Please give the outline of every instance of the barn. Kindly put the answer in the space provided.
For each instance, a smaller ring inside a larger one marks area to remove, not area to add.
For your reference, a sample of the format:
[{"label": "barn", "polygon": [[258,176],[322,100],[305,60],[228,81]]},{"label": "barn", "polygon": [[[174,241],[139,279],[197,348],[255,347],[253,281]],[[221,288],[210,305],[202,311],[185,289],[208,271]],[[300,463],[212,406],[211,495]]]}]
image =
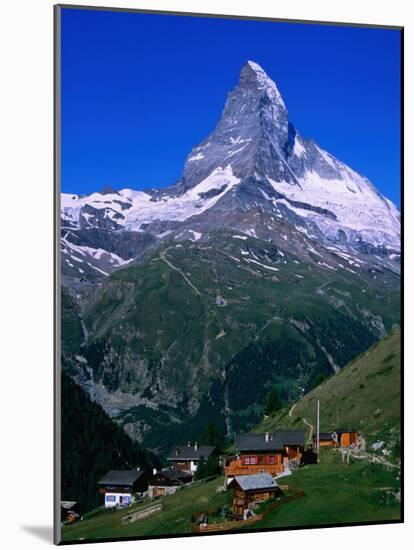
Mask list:
[{"label": "barn", "polygon": [[[335,446],[336,444],[336,440],[335,436],[333,432],[320,432],[319,435],[319,445],[320,447],[324,447]],[[312,440],[314,448],[318,447],[317,446],[317,435],[313,433]]]},{"label": "barn", "polygon": [[[319,437],[319,447],[328,447],[332,446],[337,447],[349,447],[358,444],[358,431],[352,428],[339,428],[341,429],[336,429],[330,432],[320,432]],[[313,442],[313,445],[316,449],[317,443],[317,435],[313,434],[312,438]]]},{"label": "barn", "polygon": [[356,446],[358,443],[358,431],[352,428],[342,428],[340,429],[336,429],[334,433],[335,433],[338,447],[345,447]]}]

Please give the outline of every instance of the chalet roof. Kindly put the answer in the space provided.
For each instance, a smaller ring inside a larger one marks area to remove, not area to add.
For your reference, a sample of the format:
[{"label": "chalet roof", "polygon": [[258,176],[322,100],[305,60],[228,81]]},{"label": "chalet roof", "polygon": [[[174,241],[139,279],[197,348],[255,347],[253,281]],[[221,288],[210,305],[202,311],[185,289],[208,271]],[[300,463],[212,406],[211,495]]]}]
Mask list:
[{"label": "chalet roof", "polygon": [[177,469],[178,470],[168,469],[163,469],[159,474],[163,477],[167,479],[174,480],[179,480],[187,478],[192,475],[190,471],[185,470],[181,470]]},{"label": "chalet roof", "polygon": [[192,479],[192,473],[186,470],[166,468],[158,472],[157,472],[149,482],[149,485],[151,485],[162,482],[164,480],[173,482],[184,483]]},{"label": "chalet roof", "polygon": [[211,455],[214,450],[214,446],[197,446],[197,448],[194,446],[179,446],[174,448],[167,460],[171,461],[194,460],[199,460],[202,456],[206,459]]},{"label": "chalet roof", "polygon": [[269,434],[268,441],[265,434],[242,434],[236,435],[234,444],[237,451],[274,451],[283,450],[285,445],[304,445],[304,430],[278,430],[272,434]]},{"label": "chalet roof", "polygon": [[278,438],[276,439],[273,434],[269,434],[269,438],[266,442],[266,438],[264,434],[240,434],[235,436],[235,440],[234,444],[236,451],[258,451],[271,450],[269,451],[283,450],[283,444]]},{"label": "chalet roof", "polygon": [[334,433],[340,434],[345,433],[350,433],[355,432],[353,433],[358,433],[358,430],[351,428],[346,429],[342,428],[340,429],[336,429],[335,428]]},{"label": "chalet roof", "polygon": [[304,430],[277,430],[275,433],[275,437],[280,439],[284,445],[297,445],[304,446],[305,437]]},{"label": "chalet roof", "polygon": [[162,474],[171,479],[175,479],[180,480],[185,479],[192,476],[191,472],[187,470],[174,469],[174,470],[170,469],[162,470]]},{"label": "chalet roof", "polygon": [[242,490],[246,491],[262,489],[274,488],[279,487],[277,483],[269,473],[260,473],[256,474],[235,476],[235,480],[241,488]]},{"label": "chalet roof", "polygon": [[121,485],[132,486],[143,474],[143,470],[110,470],[99,482],[98,480],[98,485]]}]

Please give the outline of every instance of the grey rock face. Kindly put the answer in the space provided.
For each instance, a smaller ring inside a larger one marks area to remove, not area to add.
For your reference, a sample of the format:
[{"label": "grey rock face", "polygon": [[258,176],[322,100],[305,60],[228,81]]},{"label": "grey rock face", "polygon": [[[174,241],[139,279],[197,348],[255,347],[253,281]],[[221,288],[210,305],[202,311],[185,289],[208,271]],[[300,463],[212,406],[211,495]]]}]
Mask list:
[{"label": "grey rock face", "polygon": [[233,172],[237,177],[245,178],[256,173],[269,175],[275,179],[281,178],[294,183],[295,178],[285,161],[283,151],[286,146],[289,135],[288,113],[281,95],[275,84],[257,63],[249,61],[242,69],[238,86],[229,94],[220,120],[212,134],[198,146],[193,149],[187,158],[182,179],[182,187],[183,191],[196,185],[210,174],[214,169],[231,164]]},{"label": "grey rock face", "polygon": [[[109,207],[105,209],[97,209],[87,204],[81,210],[79,221],[79,226],[83,229],[93,227],[99,227],[105,229],[118,229],[122,226],[117,222],[125,218],[122,214],[113,210]],[[111,217],[107,215],[111,211]]]},{"label": "grey rock face", "polygon": [[[200,182],[219,166],[223,167],[230,164],[235,175],[242,178],[255,176],[259,179],[271,178],[276,181],[283,181],[298,185],[298,179],[308,171],[313,170],[325,179],[341,178],[341,164],[333,156],[329,163],[318,146],[311,140],[302,138],[288,118],[288,112],[282,97],[276,85],[256,63],[250,61],[242,68],[238,85],[229,95],[219,122],[216,128],[208,138],[192,150],[187,158],[180,188],[184,191]],[[297,155],[295,148],[295,140],[299,145],[301,156]]]}]

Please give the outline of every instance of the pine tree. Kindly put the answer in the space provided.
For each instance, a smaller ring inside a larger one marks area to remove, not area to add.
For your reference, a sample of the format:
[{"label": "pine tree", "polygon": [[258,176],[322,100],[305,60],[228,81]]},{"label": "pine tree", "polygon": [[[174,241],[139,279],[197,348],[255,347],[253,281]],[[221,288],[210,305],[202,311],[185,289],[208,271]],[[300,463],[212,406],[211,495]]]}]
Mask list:
[{"label": "pine tree", "polygon": [[282,408],[282,406],[277,389],[273,386],[270,390],[266,397],[265,405],[265,409],[264,411],[266,416],[272,416],[278,411]]},{"label": "pine tree", "polygon": [[209,421],[206,426],[202,435],[201,438],[202,443],[209,445],[214,447],[217,452],[221,451],[223,445],[224,437],[222,432],[214,421]]},{"label": "pine tree", "polygon": [[202,455],[199,460],[198,462],[197,469],[195,475],[195,479],[197,480],[204,479],[206,476],[206,462],[204,456]]},{"label": "pine tree", "polygon": [[211,454],[207,460],[205,467],[205,477],[209,477],[212,476],[217,475],[219,474],[221,470],[218,457],[216,455],[212,454]]}]

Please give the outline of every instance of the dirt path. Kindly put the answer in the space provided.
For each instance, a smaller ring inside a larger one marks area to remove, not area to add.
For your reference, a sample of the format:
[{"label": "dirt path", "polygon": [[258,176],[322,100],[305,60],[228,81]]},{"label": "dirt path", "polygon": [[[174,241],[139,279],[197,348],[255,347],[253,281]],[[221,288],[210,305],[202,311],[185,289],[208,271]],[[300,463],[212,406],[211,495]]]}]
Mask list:
[{"label": "dirt path", "polygon": [[[312,441],[312,437],[314,430],[314,426],[304,417],[302,417],[302,420],[305,425],[309,428],[309,433],[308,437],[309,441]],[[288,415],[291,419],[293,417],[293,413],[296,406],[297,406],[298,402],[295,402],[290,409],[288,413]]]},{"label": "dirt path", "polygon": [[305,425],[309,427],[309,435],[308,437],[310,442],[312,441],[312,437],[314,429],[314,426],[310,423],[308,422],[306,418],[303,417],[302,419]]},{"label": "dirt path", "polygon": [[201,296],[200,292],[197,288],[190,280],[181,269],[175,266],[166,258],[166,254],[169,249],[169,248],[166,249],[160,252],[160,259],[166,263],[170,268],[176,271],[183,277],[186,282],[194,291],[197,295]]},{"label": "dirt path", "polygon": [[290,410],[289,411],[288,416],[292,418],[293,412],[298,403],[299,402],[295,402],[292,406]]}]

